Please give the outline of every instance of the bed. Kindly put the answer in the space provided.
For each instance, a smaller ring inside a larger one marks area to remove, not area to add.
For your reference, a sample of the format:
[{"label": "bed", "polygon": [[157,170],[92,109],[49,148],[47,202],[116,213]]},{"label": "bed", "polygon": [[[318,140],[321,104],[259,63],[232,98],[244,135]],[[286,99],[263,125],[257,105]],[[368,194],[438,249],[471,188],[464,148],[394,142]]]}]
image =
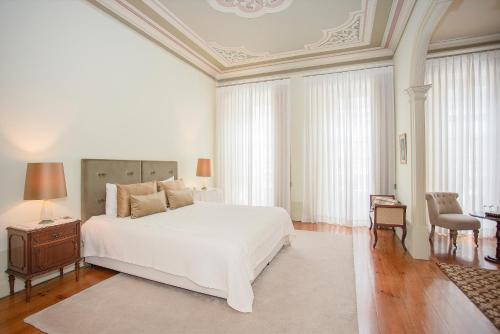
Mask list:
[{"label": "bed", "polygon": [[105,186],[106,182],[126,184],[160,180],[173,176],[177,178],[177,162],[167,161],[106,160],[82,159],[82,218],[85,222],[82,227],[83,252],[86,262],[174,286],[226,299],[229,306],[240,312],[251,312],[253,300],[252,283],[283,246],[289,244],[293,231],[290,217],[284,209],[271,207],[252,207],[200,202],[181,208],[136,219],[105,216]]}]

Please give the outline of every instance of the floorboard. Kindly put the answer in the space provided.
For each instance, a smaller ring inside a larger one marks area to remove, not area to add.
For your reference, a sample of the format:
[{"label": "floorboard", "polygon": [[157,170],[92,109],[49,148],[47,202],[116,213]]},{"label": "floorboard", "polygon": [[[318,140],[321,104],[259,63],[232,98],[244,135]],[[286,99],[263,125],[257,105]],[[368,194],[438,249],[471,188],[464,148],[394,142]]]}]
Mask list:
[{"label": "floorboard", "polygon": [[[401,246],[400,241],[391,230],[380,230],[377,248],[372,249],[373,238],[368,228],[350,228],[325,224],[311,224],[294,222],[295,229],[340,234],[353,234],[354,266],[355,266],[359,333],[371,333],[499,333],[491,323],[479,310],[440,270],[435,262],[444,262],[498,270],[498,266],[484,260],[484,254],[495,254],[496,239],[481,239],[479,247],[474,247],[471,236],[459,237],[457,251],[450,250],[448,236],[436,235],[433,245],[431,261],[414,260]],[[79,282],[75,282],[73,272],[34,287],[31,303],[25,303],[23,292],[0,299],[0,333],[41,333],[22,321],[26,317],[75,294],[116,274],[114,271],[98,267],[82,268]]]}]

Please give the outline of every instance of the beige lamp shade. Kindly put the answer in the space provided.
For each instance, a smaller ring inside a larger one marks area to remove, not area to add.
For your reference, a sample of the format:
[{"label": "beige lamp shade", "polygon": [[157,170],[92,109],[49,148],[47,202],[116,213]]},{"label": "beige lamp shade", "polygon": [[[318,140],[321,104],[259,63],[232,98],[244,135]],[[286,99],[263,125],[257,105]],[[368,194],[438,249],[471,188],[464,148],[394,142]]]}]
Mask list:
[{"label": "beige lamp shade", "polygon": [[24,200],[45,200],[66,197],[67,195],[63,163],[28,163],[26,173],[24,196]]},{"label": "beige lamp shade", "polygon": [[211,175],[211,170],[210,159],[198,159],[196,175],[200,177],[210,177]]}]

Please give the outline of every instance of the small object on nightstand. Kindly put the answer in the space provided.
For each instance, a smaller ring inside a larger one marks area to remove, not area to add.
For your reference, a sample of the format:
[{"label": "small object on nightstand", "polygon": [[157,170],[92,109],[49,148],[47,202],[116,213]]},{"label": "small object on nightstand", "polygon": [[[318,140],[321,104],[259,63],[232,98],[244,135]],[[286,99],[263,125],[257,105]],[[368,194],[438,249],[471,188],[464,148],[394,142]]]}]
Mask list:
[{"label": "small object on nightstand", "polygon": [[14,295],[14,289],[15,277],[19,277],[25,280],[25,286],[26,302],[29,302],[31,297],[31,281],[33,277],[58,270],[62,277],[64,267],[71,264],[75,264],[75,271],[76,281],[79,281],[80,243],[80,220],[69,218],[55,219],[52,223],[41,226],[38,221],[34,222],[7,227],[8,235],[8,268],[6,272],[9,276],[10,295]]},{"label": "small object on nightstand", "polygon": [[215,202],[222,203],[223,201],[223,193],[221,189],[215,188],[208,188],[210,189],[202,190],[194,190],[193,193],[193,198],[195,202]]}]

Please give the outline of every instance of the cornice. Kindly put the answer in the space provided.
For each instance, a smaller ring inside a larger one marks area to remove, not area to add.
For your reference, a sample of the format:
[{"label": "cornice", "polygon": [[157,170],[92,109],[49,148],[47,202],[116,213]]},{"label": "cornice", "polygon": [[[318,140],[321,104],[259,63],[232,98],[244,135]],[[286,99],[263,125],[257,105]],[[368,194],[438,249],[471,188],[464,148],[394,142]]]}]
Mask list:
[{"label": "cornice", "polygon": [[495,33],[497,34],[492,34],[483,36],[473,37],[468,37],[452,39],[434,42],[429,45],[429,50],[432,51],[457,48],[462,48],[467,46],[471,46],[481,44],[489,43],[500,42],[500,33]]}]

